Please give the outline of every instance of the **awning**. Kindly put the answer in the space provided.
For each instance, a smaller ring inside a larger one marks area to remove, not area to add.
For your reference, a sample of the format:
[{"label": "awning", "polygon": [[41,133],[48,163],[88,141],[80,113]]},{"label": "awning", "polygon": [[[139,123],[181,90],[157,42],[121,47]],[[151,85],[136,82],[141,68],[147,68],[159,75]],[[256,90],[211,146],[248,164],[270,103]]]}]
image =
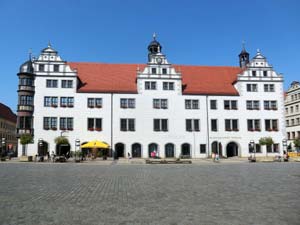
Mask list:
[{"label": "awning", "polygon": [[86,143],[82,145],[81,144],[81,148],[101,148],[108,149],[110,147],[108,143],[107,145],[107,143],[102,141],[94,140],[95,141],[91,141]]}]

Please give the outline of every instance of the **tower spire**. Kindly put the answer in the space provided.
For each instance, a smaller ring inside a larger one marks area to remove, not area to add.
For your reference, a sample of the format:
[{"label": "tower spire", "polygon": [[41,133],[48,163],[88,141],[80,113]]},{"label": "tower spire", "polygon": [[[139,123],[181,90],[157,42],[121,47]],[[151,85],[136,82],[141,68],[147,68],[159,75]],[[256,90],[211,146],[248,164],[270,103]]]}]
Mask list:
[{"label": "tower spire", "polygon": [[240,54],[239,55],[239,63],[241,68],[242,68],[246,67],[249,62],[249,53],[246,51],[245,46],[245,42],[243,39],[242,44],[242,50]]}]

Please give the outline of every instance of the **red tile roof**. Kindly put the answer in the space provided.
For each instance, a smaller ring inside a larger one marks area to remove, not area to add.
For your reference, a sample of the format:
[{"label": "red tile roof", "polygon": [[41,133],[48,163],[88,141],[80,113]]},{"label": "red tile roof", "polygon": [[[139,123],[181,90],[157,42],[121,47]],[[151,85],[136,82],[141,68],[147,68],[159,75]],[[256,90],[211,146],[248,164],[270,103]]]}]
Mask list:
[{"label": "red tile roof", "polygon": [[[138,68],[142,71],[146,65],[144,64],[118,64],[96,63],[82,63],[73,62],[68,63],[72,69],[76,69],[78,71],[78,75],[83,85],[79,87],[78,92],[92,92],[99,93],[103,92],[116,93],[137,93],[136,78]],[[223,66],[198,66],[174,65],[175,69],[182,74],[183,94],[222,95],[239,95],[233,85],[237,78],[237,74],[241,73],[241,68],[237,67]]]},{"label": "red tile roof", "polygon": [[17,117],[12,111],[9,107],[1,103],[0,104],[0,118],[4,118],[6,120],[10,121],[14,123],[16,123],[17,119]]}]

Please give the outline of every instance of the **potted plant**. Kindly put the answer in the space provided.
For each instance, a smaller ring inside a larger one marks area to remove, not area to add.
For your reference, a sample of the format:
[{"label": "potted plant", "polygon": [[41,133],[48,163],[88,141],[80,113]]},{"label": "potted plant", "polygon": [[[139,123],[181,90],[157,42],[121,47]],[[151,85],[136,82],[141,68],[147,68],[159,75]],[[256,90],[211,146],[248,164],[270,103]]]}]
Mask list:
[{"label": "potted plant", "polygon": [[297,138],[293,141],[293,142],[296,149],[297,151],[300,147],[300,137],[299,137]]},{"label": "potted plant", "polygon": [[[262,145],[266,145],[268,148],[268,146],[272,146],[274,143],[273,139],[270,137],[262,137],[264,138],[260,138],[259,141],[259,145],[264,146]],[[267,149],[266,151],[266,157],[267,155]]]},{"label": "potted plant", "polygon": [[[20,143],[22,146],[22,156],[26,156],[27,154],[27,146],[28,144],[33,142],[33,138],[31,134],[30,134],[24,133],[26,134],[22,134],[20,137]],[[32,156],[28,156],[26,160],[27,161],[32,161]]]}]

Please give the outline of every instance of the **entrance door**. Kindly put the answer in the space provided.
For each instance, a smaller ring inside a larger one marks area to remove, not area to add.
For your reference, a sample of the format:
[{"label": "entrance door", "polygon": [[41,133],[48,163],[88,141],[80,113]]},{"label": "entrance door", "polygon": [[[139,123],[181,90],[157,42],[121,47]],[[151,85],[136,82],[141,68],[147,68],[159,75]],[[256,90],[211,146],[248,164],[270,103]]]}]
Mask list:
[{"label": "entrance door", "polygon": [[165,157],[168,158],[174,158],[174,144],[170,143],[169,143],[165,145]]},{"label": "entrance door", "polygon": [[149,158],[151,157],[151,152],[155,151],[156,153],[156,157],[158,154],[158,145],[156,143],[153,143],[149,144],[149,150],[148,148]]},{"label": "entrance door", "polygon": [[234,142],[230,142],[229,144],[228,142],[226,149],[227,157],[231,157],[238,156],[238,145]]},{"label": "entrance door", "polygon": [[191,156],[190,153],[190,144],[186,143],[184,144],[182,144],[181,149],[181,153],[183,157],[190,157]]},{"label": "entrance door", "polygon": [[124,157],[124,151],[125,147],[123,143],[117,143],[115,146],[115,150],[117,158],[122,157]]},{"label": "entrance door", "polygon": [[141,145],[138,143],[136,143],[132,145],[132,157],[135,158],[141,158]]}]

